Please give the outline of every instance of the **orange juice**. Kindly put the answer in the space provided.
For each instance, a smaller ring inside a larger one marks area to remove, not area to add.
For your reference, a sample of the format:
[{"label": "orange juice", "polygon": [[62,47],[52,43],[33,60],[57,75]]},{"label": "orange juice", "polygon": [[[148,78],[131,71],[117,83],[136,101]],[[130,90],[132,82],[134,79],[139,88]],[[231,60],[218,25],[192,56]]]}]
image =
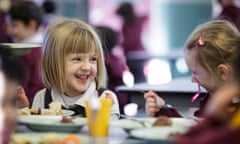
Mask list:
[{"label": "orange juice", "polygon": [[89,109],[89,103],[88,99],[86,102],[86,106],[85,111],[86,109],[86,114],[88,121],[88,126],[89,134],[94,137],[104,137],[108,136],[108,130],[109,126],[110,114],[112,102],[112,100],[107,98],[102,98],[101,100],[100,98],[101,108],[96,112],[97,113],[93,112],[97,115],[93,116],[92,114],[93,111]]}]

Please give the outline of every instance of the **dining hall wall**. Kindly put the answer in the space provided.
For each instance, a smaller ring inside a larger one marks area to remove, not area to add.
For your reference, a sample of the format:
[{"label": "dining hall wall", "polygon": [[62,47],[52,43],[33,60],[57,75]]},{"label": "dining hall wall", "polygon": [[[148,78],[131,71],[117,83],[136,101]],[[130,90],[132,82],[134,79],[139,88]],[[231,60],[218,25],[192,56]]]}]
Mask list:
[{"label": "dining hall wall", "polygon": [[[151,43],[153,43],[152,50],[149,51],[155,53],[163,52],[166,50],[170,50],[179,49],[183,47],[184,43],[188,36],[191,32],[198,24],[211,19],[212,15],[212,4],[211,0],[152,0],[151,16],[151,32],[155,37]],[[158,46],[156,49],[156,45],[161,47],[160,51]]]},{"label": "dining hall wall", "polygon": [[[166,55],[170,54],[174,55],[174,53],[178,53],[183,55],[183,50],[184,44],[189,35],[195,27],[199,24],[212,19],[212,0],[151,0],[150,23],[150,35],[148,51],[150,54],[159,55]],[[173,79],[178,77],[187,76],[191,74],[184,61],[183,56],[181,58],[177,58],[172,61],[167,61],[170,67],[171,73],[171,78]],[[156,69],[161,66],[154,66],[154,72]],[[163,77],[168,74],[163,72]],[[163,69],[163,66],[160,67]]]},{"label": "dining hall wall", "polygon": [[89,5],[88,7],[89,0],[53,0],[55,3],[57,8],[56,10],[56,14],[66,17],[73,18],[77,18],[87,22],[88,20],[88,11]]},{"label": "dining hall wall", "polygon": [[[149,11],[150,16],[149,27],[149,32],[147,32],[147,36],[143,36],[143,42],[146,49],[148,53],[156,55],[163,54],[163,55],[169,51],[182,51],[184,43],[188,36],[191,32],[198,24],[211,19],[212,17],[212,0],[149,0]],[[83,20],[88,21],[94,25],[98,19],[98,24],[101,17],[94,17],[92,16],[96,16],[96,11],[98,12],[101,8],[99,7],[93,9],[93,1],[95,2],[95,5],[105,6],[103,10],[107,11],[107,6],[111,4],[111,6],[117,6],[120,2],[125,1],[130,1],[139,6],[144,5],[146,8],[146,0],[54,0],[57,4],[58,8],[58,14],[69,17],[74,17],[79,18]],[[116,22],[119,26],[120,23],[114,13],[115,8],[111,7],[109,11],[102,14],[113,16],[102,19],[102,23],[111,25],[117,30],[121,29],[114,25]],[[170,63],[169,61],[173,78],[180,76],[184,76],[190,72],[181,73],[177,68],[176,63]],[[99,13],[97,13],[97,16],[99,16]]]},{"label": "dining hall wall", "polygon": [[[157,53],[161,53],[167,50],[178,49],[182,48],[186,39],[196,25],[212,18],[212,4],[211,0],[150,0],[150,33],[151,39],[147,41],[146,47],[148,52],[156,54]],[[87,22],[89,18],[89,8],[90,0],[54,0],[57,5],[57,13],[64,16],[68,17],[72,17],[79,18]],[[122,1],[127,1],[125,0],[107,0],[112,3],[115,2],[116,4]],[[135,4],[139,1],[135,1],[134,0]],[[139,2],[140,4],[142,0],[140,0]],[[107,1],[102,1],[102,2],[106,2]]]}]

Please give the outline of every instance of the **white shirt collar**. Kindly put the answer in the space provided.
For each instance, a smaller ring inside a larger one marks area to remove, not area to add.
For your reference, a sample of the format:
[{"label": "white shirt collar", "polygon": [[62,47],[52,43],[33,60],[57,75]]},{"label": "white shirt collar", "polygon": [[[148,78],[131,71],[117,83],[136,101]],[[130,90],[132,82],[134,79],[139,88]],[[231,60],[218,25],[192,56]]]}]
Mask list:
[{"label": "white shirt collar", "polygon": [[[85,106],[85,102],[89,97],[90,95],[94,94],[94,93],[96,89],[96,83],[94,82],[92,82],[89,86],[87,90],[86,90],[84,94],[79,95],[80,98],[75,102],[75,104],[83,106]],[[61,93],[56,90],[52,89],[51,93],[52,97],[53,102],[54,101],[58,101],[62,103],[64,106],[65,104],[65,102],[63,100],[61,94],[63,93]]]}]

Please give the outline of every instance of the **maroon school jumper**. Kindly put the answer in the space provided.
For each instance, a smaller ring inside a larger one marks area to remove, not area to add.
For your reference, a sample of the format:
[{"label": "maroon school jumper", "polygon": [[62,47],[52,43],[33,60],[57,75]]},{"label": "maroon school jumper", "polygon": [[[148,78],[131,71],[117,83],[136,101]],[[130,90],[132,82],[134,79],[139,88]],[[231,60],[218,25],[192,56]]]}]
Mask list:
[{"label": "maroon school jumper", "polygon": [[36,92],[41,89],[44,88],[40,75],[40,68],[41,52],[41,48],[33,48],[31,52],[25,55],[21,56],[19,56],[20,60],[22,63],[25,69],[25,77],[23,85],[24,89],[29,100],[30,104],[32,104],[33,100],[34,97]]},{"label": "maroon school jumper", "polygon": [[106,67],[108,75],[108,88],[116,93],[119,101],[119,103],[121,107],[127,104],[127,95],[122,93],[117,92],[115,89],[117,86],[124,85],[122,75],[123,77],[123,73],[126,67],[126,63],[120,58],[114,55],[110,52],[105,52],[105,59]]},{"label": "maroon school jumper", "polygon": [[7,32],[7,28],[5,20],[5,14],[4,13],[0,11],[0,43],[8,43],[13,41],[11,39]]},{"label": "maroon school jumper", "polygon": [[141,16],[143,17],[139,17],[133,22],[126,22],[124,23],[122,29],[123,39],[123,46],[125,55],[127,55],[128,52],[143,51],[145,50],[141,41],[141,35],[145,21],[147,20],[147,16]]},{"label": "maroon school jumper", "polygon": [[[160,116],[176,117],[182,117],[179,113],[175,108],[161,108],[160,111],[155,114],[155,117]],[[194,115],[198,117],[202,117],[204,114],[204,110],[208,101],[208,100],[210,96],[211,95],[207,94],[201,98],[200,101],[200,106],[198,110],[194,112]]]},{"label": "maroon school jumper", "polygon": [[222,11],[218,17],[216,18],[219,19],[225,19],[230,21],[233,22],[238,29],[239,31],[240,29],[240,8],[232,4],[231,4],[224,6]]},{"label": "maroon school jumper", "polygon": [[240,129],[230,129],[228,125],[228,122],[221,122],[212,118],[208,117],[203,120],[203,121],[192,127],[184,134],[177,137],[173,143],[176,144],[239,144],[240,142]]}]

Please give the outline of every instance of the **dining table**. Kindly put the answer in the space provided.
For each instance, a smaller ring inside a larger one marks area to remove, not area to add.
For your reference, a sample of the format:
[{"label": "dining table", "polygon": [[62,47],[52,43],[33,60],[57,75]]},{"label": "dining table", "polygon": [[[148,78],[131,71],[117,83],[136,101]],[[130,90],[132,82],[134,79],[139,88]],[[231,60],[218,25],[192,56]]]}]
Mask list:
[{"label": "dining table", "polygon": [[[195,83],[191,82],[191,77],[189,76],[185,76],[187,77],[178,77],[167,83],[159,84],[150,84],[146,82],[141,83],[137,83],[130,87],[125,85],[117,86],[115,90],[118,92],[122,93],[126,93],[128,96],[128,103],[135,102],[135,101],[140,102],[144,102],[143,95],[148,91],[153,91],[163,98],[164,99],[169,103],[177,107],[197,107],[199,102],[196,102],[200,100],[198,99],[193,103],[192,104],[191,99],[198,90],[198,85]],[[201,87],[201,92],[200,97],[206,94],[206,90]]]},{"label": "dining table", "polygon": [[[74,134],[83,138],[85,139],[80,143],[83,144],[156,144],[154,143],[163,144],[168,144],[172,142],[168,140],[156,140],[152,139],[136,138],[130,135],[130,132],[120,127],[114,126],[109,125],[109,133],[107,137],[93,137],[89,136],[88,131],[87,125],[85,125],[73,133]],[[22,134],[26,135],[30,137],[35,133],[39,134],[39,135],[48,133],[50,132],[44,131],[46,132],[39,131],[41,132],[37,131],[31,129],[27,126],[23,124],[18,124],[16,128],[15,135],[18,134]],[[61,134],[63,132],[57,132],[57,134]]]},{"label": "dining table", "polygon": [[[62,140],[71,134],[72,134],[80,140],[82,144],[152,144],[156,143],[161,144],[167,144],[171,143],[174,139],[171,134],[178,133],[184,133],[192,126],[199,122],[194,119],[196,118],[186,117],[179,118],[169,117],[153,117],[134,115],[120,114],[119,119],[113,118],[109,119],[107,128],[101,127],[102,134],[99,133],[99,129],[98,125],[94,125],[94,129],[90,128],[94,132],[90,134],[88,127],[89,125],[89,121],[87,117],[83,117],[78,115],[73,115],[74,112],[70,110],[65,110],[63,109],[61,114],[51,115],[47,115],[43,112],[50,110],[48,109],[41,109],[41,114],[26,114],[26,109],[22,108],[24,109],[19,109],[19,114],[17,120],[17,124],[15,132],[12,137],[13,141],[26,138],[31,144],[39,144],[44,142],[42,141],[50,138],[55,135],[59,141],[60,138]],[[98,130],[98,137],[90,135],[94,133]],[[105,132],[108,134],[105,137]]]},{"label": "dining table", "polygon": [[[126,129],[126,126],[132,127],[135,123],[123,123],[120,125],[118,125],[126,119],[122,118],[116,121],[110,122],[108,136],[106,137],[97,137],[99,138],[89,136],[88,128],[87,123],[80,127],[72,133],[84,139],[82,143],[101,144],[156,144],[154,143],[163,144],[168,144],[172,142],[171,140],[167,139],[152,139],[144,136],[153,134],[161,136],[163,132],[162,130],[156,132],[155,129],[145,127],[130,129]],[[181,77],[183,78],[178,78],[166,84],[155,85],[151,85],[146,83],[142,83],[136,84],[132,87],[122,86],[117,87],[117,91],[132,94],[141,94],[137,96],[143,98],[143,92],[150,90],[154,91],[165,98],[172,99],[169,103],[175,106],[183,105],[186,106],[183,101],[186,99],[186,103],[191,103],[187,105],[193,104],[189,101],[193,95],[197,92],[197,85],[191,82],[189,77]],[[15,134],[23,134],[31,136],[35,133],[36,134],[44,134],[52,131],[44,131],[35,130],[29,127],[28,123],[19,122],[16,128]],[[165,130],[175,128],[179,128],[179,124],[190,124],[196,120],[192,117],[184,117],[186,118],[177,119],[177,124],[172,127],[165,128]],[[145,115],[141,116],[137,115],[132,118],[136,118],[151,119]],[[134,132],[139,132],[143,136],[138,136],[134,135]],[[203,95],[206,91],[202,89],[202,93]],[[57,131],[56,134],[63,134]],[[39,120],[40,123],[45,120]],[[26,117],[27,121],[29,119]]]}]

